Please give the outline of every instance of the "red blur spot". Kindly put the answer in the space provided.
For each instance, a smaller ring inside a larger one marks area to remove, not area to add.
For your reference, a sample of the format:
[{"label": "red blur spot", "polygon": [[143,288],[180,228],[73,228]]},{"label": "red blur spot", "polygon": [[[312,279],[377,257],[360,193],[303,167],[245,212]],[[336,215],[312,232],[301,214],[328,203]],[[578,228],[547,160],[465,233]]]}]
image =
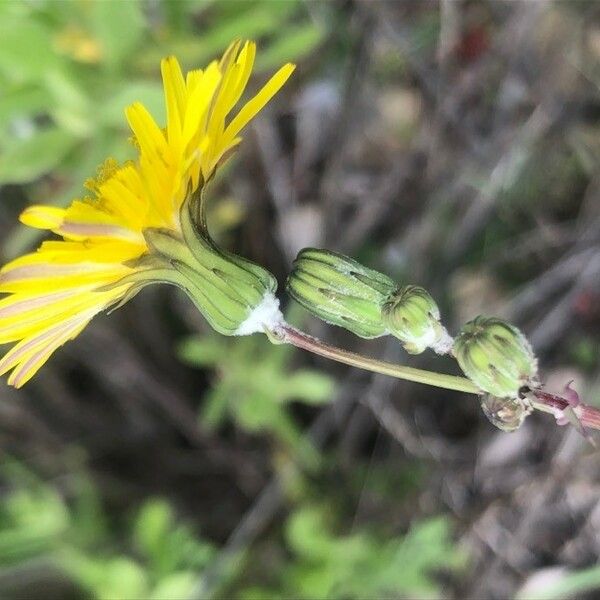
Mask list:
[{"label": "red blur spot", "polygon": [[600,294],[589,291],[585,291],[578,294],[574,300],[573,306],[574,310],[580,317],[588,319],[593,318],[600,315]]},{"label": "red blur spot", "polygon": [[490,48],[490,39],[488,31],[486,27],[481,24],[466,31],[460,40],[457,45],[456,52],[457,57],[463,62],[468,63],[476,60]]}]

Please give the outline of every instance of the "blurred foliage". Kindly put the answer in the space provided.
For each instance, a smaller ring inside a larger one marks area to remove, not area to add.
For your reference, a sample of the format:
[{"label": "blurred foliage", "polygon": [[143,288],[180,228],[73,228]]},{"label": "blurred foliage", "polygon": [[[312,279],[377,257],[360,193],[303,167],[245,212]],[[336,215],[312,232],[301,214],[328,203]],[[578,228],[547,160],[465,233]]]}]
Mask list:
[{"label": "blurred foliage", "polygon": [[68,486],[68,500],[55,487],[41,480],[18,463],[10,461],[4,465],[4,479],[9,488],[3,495],[0,504],[0,567],[5,578],[12,568],[21,568],[33,559],[43,559],[68,575],[84,590],[99,600],[118,598],[176,599],[188,597],[202,569],[215,554],[212,545],[196,537],[187,525],[178,523],[174,512],[167,501],[160,499],[148,499],[124,528],[112,523],[104,510],[97,490],[88,478],[79,470]]},{"label": "blurred foliage", "polygon": [[[0,502],[0,595],[13,598],[35,593],[27,587],[35,578],[31,574],[48,565],[59,582],[64,575],[81,590],[70,597],[104,600],[146,598],[150,600],[190,598],[202,579],[202,572],[218,554],[214,545],[197,536],[189,526],[179,521],[169,503],[161,498],[149,498],[128,518],[114,520],[105,509],[98,491],[81,466],[72,467],[68,480],[61,485],[43,480],[13,459],[5,461],[2,471],[3,493]],[[434,576],[441,572],[450,573],[464,566],[465,556],[450,542],[448,521],[440,516],[417,522],[402,536],[390,537],[367,526],[345,535],[336,532],[342,513],[336,503],[322,500],[317,505],[309,499],[307,481],[300,476],[300,504],[283,525],[283,542],[289,558],[274,572],[259,572],[265,587],[244,583],[244,573],[238,569],[228,575],[228,592],[245,599],[264,598],[350,598],[413,596],[439,597],[440,591]],[[23,585],[16,590],[5,582],[20,571]],[[252,560],[251,571],[257,566]]]},{"label": "blurred foliage", "polygon": [[210,335],[201,338],[195,337],[184,340],[179,349],[180,358],[190,365],[211,370],[215,376],[211,387],[204,398],[200,420],[210,428],[216,428],[230,420],[243,429],[253,433],[269,433],[277,440],[297,452],[300,459],[313,465],[317,459],[317,453],[306,440],[289,412],[289,404],[295,401],[316,406],[330,401],[334,390],[333,379],[323,373],[310,369],[297,369],[291,372],[288,365],[294,353],[292,346],[275,346],[262,336],[254,336],[232,339]]},{"label": "blurred foliage", "polygon": [[[64,204],[81,193],[82,183],[108,155],[122,161],[132,156],[123,108],[135,101],[142,101],[159,122],[165,119],[159,72],[160,58],[175,53],[186,68],[194,68],[218,56],[234,37],[259,39],[261,49],[257,64],[257,76],[288,60],[296,60],[313,51],[324,38],[324,30],[310,19],[300,1],[271,2],[267,0],[222,2],[195,0],[156,3],[143,0],[110,0],[24,1],[8,0],[0,3],[0,142],[0,185],[8,183],[27,184],[50,175],[45,185],[36,185],[35,197],[46,203]],[[20,229],[3,242],[7,255],[19,254],[38,235],[35,231]]]},{"label": "blurred foliage", "polygon": [[592,337],[583,333],[582,335],[575,338],[569,346],[569,357],[575,366],[586,372],[592,373],[597,369],[600,358],[600,343]]},{"label": "blurred foliage", "polygon": [[249,588],[240,595],[246,600],[265,598],[280,599],[293,597],[310,599],[317,598],[347,599],[397,597],[439,597],[441,591],[431,578],[433,571],[453,570],[464,564],[464,556],[450,543],[448,522],[443,518],[428,519],[415,524],[404,536],[389,538],[365,529],[348,535],[338,535],[331,528],[332,507],[314,505],[301,508],[291,515],[286,524],[285,533],[286,546],[292,557],[280,570],[277,588]]}]

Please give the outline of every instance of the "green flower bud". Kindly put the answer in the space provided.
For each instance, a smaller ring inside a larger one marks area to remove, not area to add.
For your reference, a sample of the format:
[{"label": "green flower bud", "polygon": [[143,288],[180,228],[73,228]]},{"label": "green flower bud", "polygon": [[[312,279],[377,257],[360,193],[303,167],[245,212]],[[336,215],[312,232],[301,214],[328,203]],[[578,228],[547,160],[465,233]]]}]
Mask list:
[{"label": "green flower bud", "polygon": [[292,271],[287,279],[287,290],[292,297],[310,312],[328,323],[342,327],[364,338],[375,338],[387,333],[381,314],[381,306],[395,288],[394,282],[385,275],[365,267],[349,257],[330,251],[310,248],[306,248],[300,252],[294,262]]},{"label": "green flower bud", "polygon": [[537,362],[529,343],[521,332],[515,327],[498,318],[479,317],[465,324],[454,342],[453,353],[465,374],[484,391],[494,396],[516,398],[521,387],[536,384]]},{"label": "green flower bud", "polygon": [[481,398],[481,408],[485,415],[492,424],[503,431],[508,432],[512,432],[518,429],[523,423],[526,417],[531,413],[532,409],[525,401],[517,397],[501,398],[487,394],[484,394]]},{"label": "green flower bud", "polygon": [[440,322],[440,312],[436,303],[429,293],[421,287],[413,285],[408,285],[394,291],[382,308],[382,321],[390,333],[402,341],[406,351],[412,354],[419,354],[429,347],[441,354],[447,353],[452,348],[452,340]]},{"label": "green flower bud", "polygon": [[227,252],[217,247],[206,232],[201,232],[194,223],[188,210],[185,206],[181,212],[181,235],[168,229],[150,228],[143,231],[150,253],[136,262],[137,272],[119,281],[117,285],[132,284],[122,302],[125,302],[147,285],[154,283],[171,283],[184,291],[215,330],[223,335],[246,335],[273,327],[283,321],[279,308],[279,303],[274,294],[277,287],[276,279],[265,269],[243,258]]}]

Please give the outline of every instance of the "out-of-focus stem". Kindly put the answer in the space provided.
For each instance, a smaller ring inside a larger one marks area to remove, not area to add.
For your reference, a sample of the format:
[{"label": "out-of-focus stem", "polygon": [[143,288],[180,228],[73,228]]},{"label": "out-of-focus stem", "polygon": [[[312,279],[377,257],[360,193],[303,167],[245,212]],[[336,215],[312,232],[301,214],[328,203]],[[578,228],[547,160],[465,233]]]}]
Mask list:
[{"label": "out-of-focus stem", "polygon": [[346,364],[374,372],[383,374],[397,378],[447,389],[475,394],[482,394],[481,390],[466,378],[429,371],[395,364],[370,358],[330,345],[299,330],[287,324],[280,324],[271,334],[279,343],[288,343],[321,356]]}]

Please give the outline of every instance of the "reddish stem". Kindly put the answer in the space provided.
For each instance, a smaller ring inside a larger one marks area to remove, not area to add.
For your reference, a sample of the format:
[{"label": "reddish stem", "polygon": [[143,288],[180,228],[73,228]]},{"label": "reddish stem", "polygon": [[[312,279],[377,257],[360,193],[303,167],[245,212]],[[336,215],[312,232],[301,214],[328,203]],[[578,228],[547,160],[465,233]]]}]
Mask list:
[{"label": "reddish stem", "polygon": [[[571,406],[568,400],[560,396],[546,392],[542,390],[537,389],[531,391],[535,399],[534,403],[535,407],[546,412],[551,412],[562,411]],[[583,403],[574,408],[582,426],[593,429],[600,430],[600,409]]]}]

